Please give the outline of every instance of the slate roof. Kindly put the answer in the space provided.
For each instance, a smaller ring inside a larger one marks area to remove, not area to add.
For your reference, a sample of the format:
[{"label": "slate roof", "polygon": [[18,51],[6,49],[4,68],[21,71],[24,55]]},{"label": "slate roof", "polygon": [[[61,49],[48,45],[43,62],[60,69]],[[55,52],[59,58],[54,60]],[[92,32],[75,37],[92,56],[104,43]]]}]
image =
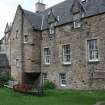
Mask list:
[{"label": "slate roof", "polygon": [[[73,2],[75,0],[65,0],[65,1],[58,4],[52,7],[47,9],[41,13],[34,13],[24,10],[24,13],[25,15],[32,25],[33,28],[36,29],[41,30],[41,26],[43,30],[48,28],[48,24],[47,20],[48,14],[51,9],[53,9],[54,14],[55,16],[59,16],[59,23],[58,21],[57,25],[60,25],[71,22],[72,20],[72,12],[70,12],[71,6],[72,8]],[[85,17],[87,17],[99,14],[105,12],[105,0],[87,0],[87,2],[85,3],[81,3],[81,4],[83,7],[85,11]]]},{"label": "slate roof", "polygon": [[38,13],[34,13],[26,10],[22,10],[24,11],[24,15],[28,20],[34,29],[41,30],[42,19],[42,15]]}]

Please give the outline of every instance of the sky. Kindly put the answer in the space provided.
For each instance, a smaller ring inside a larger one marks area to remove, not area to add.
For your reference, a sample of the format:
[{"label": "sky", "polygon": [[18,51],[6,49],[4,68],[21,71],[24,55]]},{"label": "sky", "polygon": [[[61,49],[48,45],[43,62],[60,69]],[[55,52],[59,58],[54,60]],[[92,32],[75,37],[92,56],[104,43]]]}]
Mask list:
[{"label": "sky", "polygon": [[[23,8],[27,10],[33,11],[34,13],[35,9],[35,3],[39,1],[37,0],[1,0],[0,3],[0,39],[4,36],[4,32],[7,22],[9,22],[7,23],[13,22],[14,16],[18,5],[19,3],[22,7]],[[48,8],[54,5],[63,1],[65,0],[43,0],[44,4],[46,4],[46,8]]]}]

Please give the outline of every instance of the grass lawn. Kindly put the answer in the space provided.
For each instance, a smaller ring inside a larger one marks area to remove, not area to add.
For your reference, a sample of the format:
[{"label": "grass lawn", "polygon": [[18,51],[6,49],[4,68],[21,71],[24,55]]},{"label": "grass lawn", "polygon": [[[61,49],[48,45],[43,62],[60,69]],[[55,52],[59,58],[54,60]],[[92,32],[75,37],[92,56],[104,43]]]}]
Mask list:
[{"label": "grass lawn", "polygon": [[105,105],[105,91],[81,91],[67,90],[63,91],[59,90],[52,90],[46,91],[46,95],[40,97],[36,96],[26,95],[18,93],[8,89],[2,88],[0,88],[0,105],[94,105],[96,102],[101,101],[104,103],[101,105]]}]

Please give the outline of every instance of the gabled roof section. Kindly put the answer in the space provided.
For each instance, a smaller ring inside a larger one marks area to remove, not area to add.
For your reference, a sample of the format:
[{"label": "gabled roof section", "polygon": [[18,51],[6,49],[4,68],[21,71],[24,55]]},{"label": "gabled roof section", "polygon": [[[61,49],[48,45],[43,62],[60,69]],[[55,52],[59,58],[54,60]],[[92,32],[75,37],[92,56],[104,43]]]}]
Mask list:
[{"label": "gabled roof section", "polygon": [[48,19],[48,14],[51,9],[53,9],[53,12],[56,17],[59,16],[59,22],[57,22],[56,26],[59,25],[66,23],[68,23],[72,18],[72,14],[70,12],[70,8],[72,5],[73,0],[69,0],[71,1],[67,0],[65,1],[60,3],[52,7],[47,9],[43,12],[41,13],[44,15],[44,19],[43,23],[44,21],[43,25],[43,29],[44,29],[48,28],[47,17]]},{"label": "gabled roof section", "polygon": [[85,12],[85,8],[84,10],[83,6],[79,0],[74,0],[74,1],[71,7],[71,12],[74,14],[80,12]]},{"label": "gabled roof section", "polygon": [[13,22],[11,25],[11,31],[12,31],[15,20],[16,19],[16,15],[19,10],[22,12],[23,12],[23,10],[21,6],[22,5],[18,5],[15,15]]},{"label": "gabled roof section", "polygon": [[48,14],[48,24],[55,23],[57,20],[57,18],[54,14],[52,8]]},{"label": "gabled roof section", "polygon": [[40,30],[41,30],[42,20],[42,15],[38,13],[34,13],[26,10],[22,10],[24,11],[24,15],[30,23],[31,24],[33,29]]}]

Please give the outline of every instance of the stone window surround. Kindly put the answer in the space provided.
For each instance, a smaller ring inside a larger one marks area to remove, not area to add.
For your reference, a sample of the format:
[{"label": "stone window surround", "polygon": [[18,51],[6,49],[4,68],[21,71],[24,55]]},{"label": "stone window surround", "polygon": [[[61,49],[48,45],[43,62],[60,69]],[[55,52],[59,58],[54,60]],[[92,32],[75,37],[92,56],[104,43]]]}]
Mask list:
[{"label": "stone window surround", "polygon": [[[45,65],[50,65],[51,63],[51,48],[49,47],[44,47],[43,50],[43,61]],[[49,61],[50,59],[49,63],[46,62],[45,55],[45,49],[47,49],[48,48],[50,52],[50,55],[47,55],[50,57]]]},{"label": "stone window surround", "polygon": [[[62,87],[66,87],[67,86],[66,73],[59,73],[59,85]],[[62,79],[62,77],[63,77],[63,78]]]},{"label": "stone window surround", "polygon": [[63,59],[64,56],[63,55],[64,55],[63,50],[63,46],[69,45],[70,48],[70,44],[68,43],[65,44],[61,44],[62,48],[62,56],[61,55],[62,59],[62,64],[65,65],[70,65],[71,63],[71,54],[69,54],[70,56],[70,61],[68,62],[64,62]]},{"label": "stone window surround", "polygon": [[[98,62],[100,61],[100,57],[99,54],[100,56],[99,51],[99,39],[95,37],[91,38],[87,38],[86,41],[86,46],[85,44],[86,52],[86,59],[89,63]],[[98,52],[98,59],[94,60],[90,60],[89,57],[88,44],[89,39],[90,40],[97,40],[97,44],[98,50],[97,48]]]}]

